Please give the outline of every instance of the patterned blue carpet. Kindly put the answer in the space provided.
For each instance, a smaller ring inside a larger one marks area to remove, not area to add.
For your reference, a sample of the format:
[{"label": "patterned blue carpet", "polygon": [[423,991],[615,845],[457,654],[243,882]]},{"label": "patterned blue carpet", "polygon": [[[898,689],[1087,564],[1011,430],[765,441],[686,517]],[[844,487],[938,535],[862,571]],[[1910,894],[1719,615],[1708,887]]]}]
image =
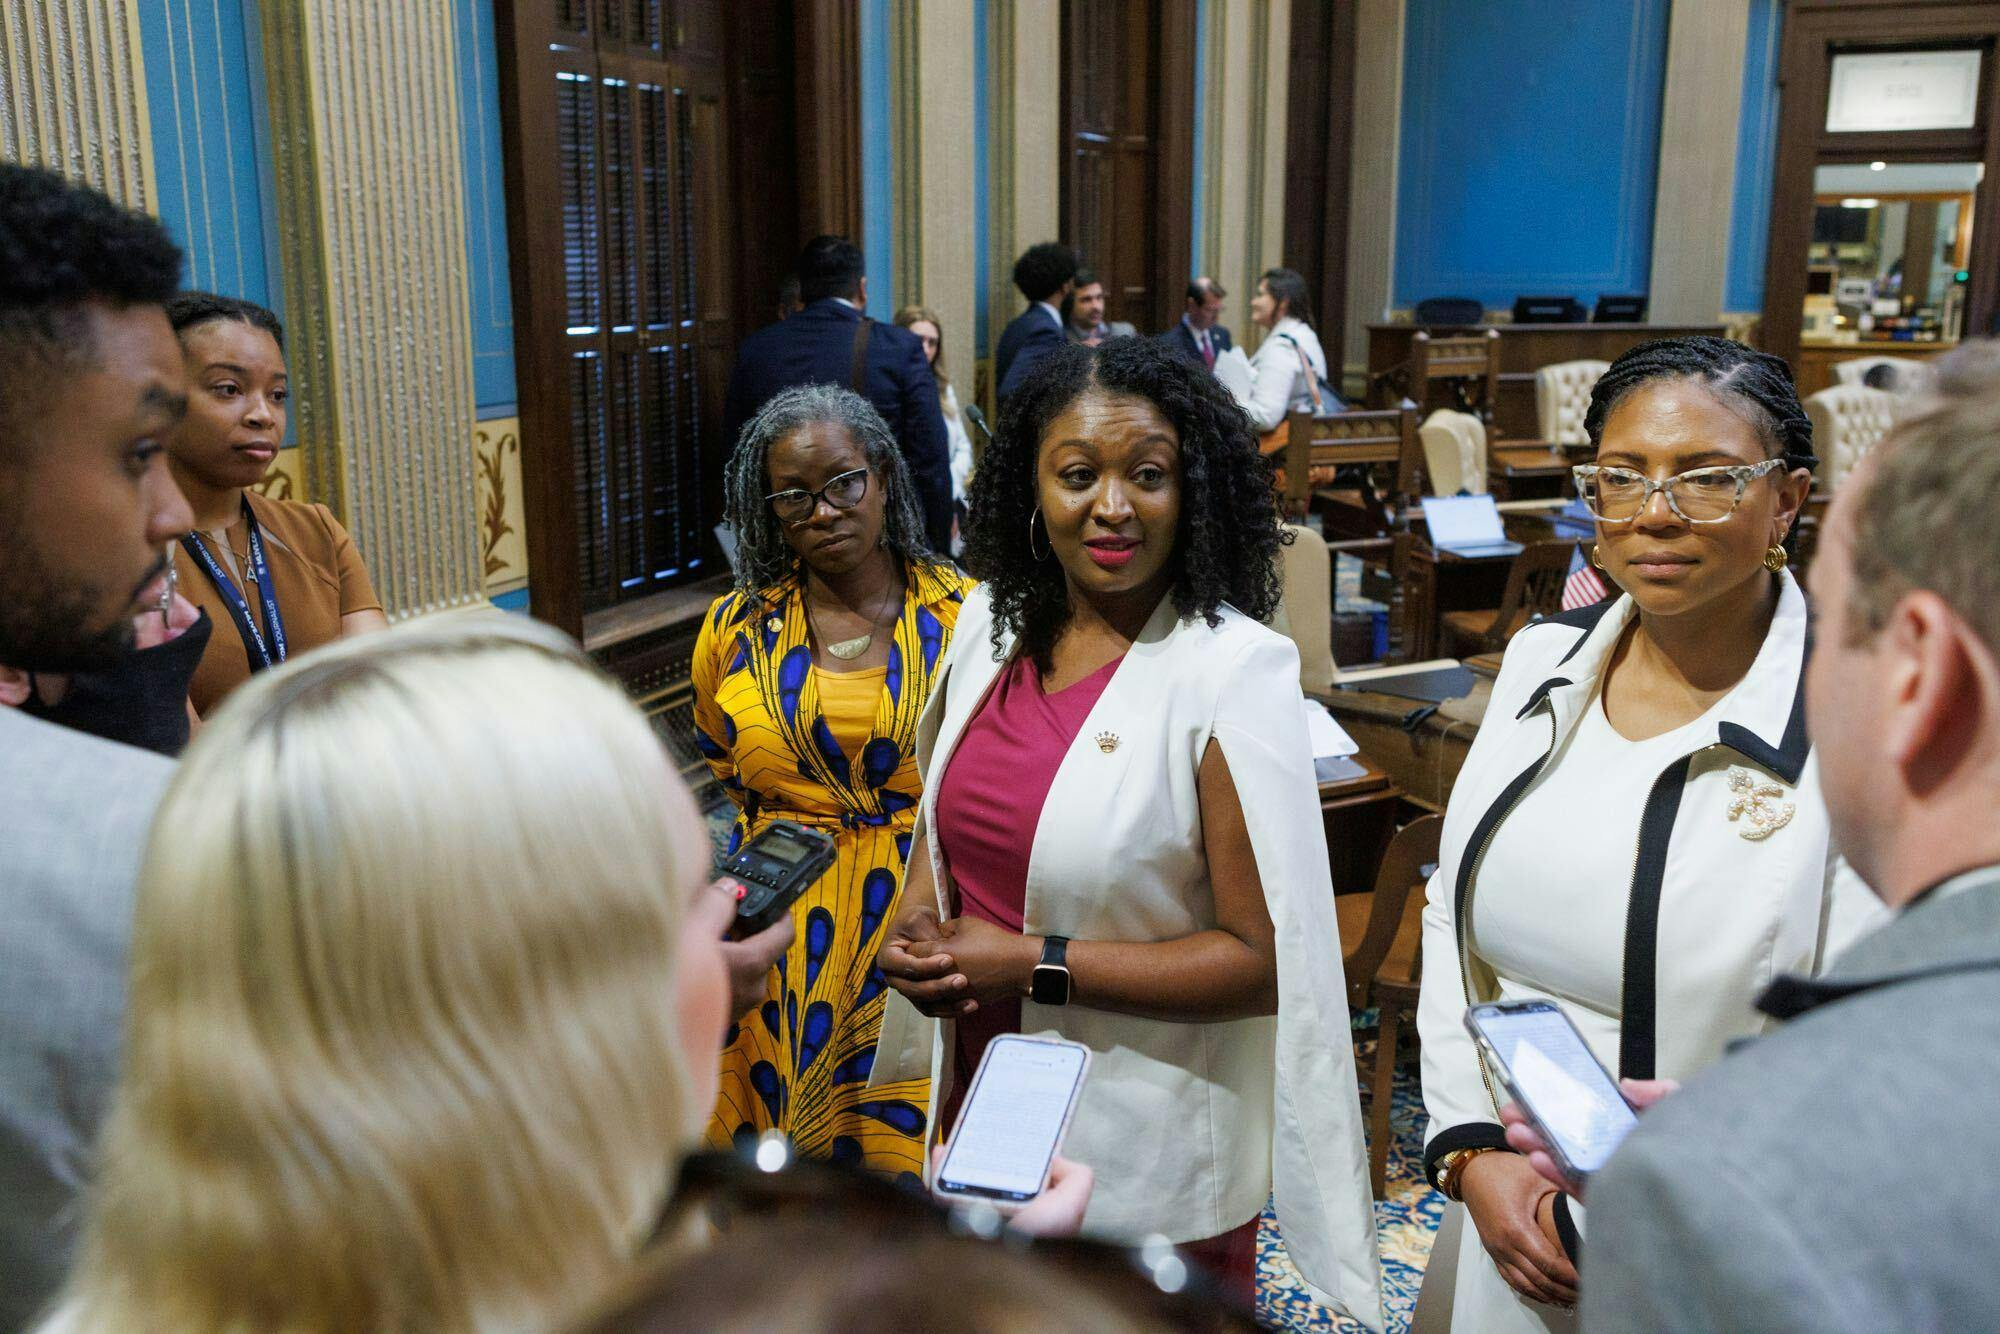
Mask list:
[{"label": "patterned blue carpet", "polygon": [[[1392,1137],[1387,1167],[1386,1198],[1375,1202],[1374,1208],[1382,1265],[1386,1327],[1390,1334],[1400,1334],[1408,1328],[1445,1200],[1422,1176],[1422,1151],[1424,1122],[1414,1044],[1405,1045],[1412,1059],[1399,1063],[1391,1107]],[[1306,1295],[1268,1212],[1260,1230],[1258,1261],[1259,1318],[1275,1329],[1306,1332],[1362,1330],[1360,1325],[1341,1319]],[[1373,1043],[1356,1038],[1356,1049],[1371,1062]]]}]

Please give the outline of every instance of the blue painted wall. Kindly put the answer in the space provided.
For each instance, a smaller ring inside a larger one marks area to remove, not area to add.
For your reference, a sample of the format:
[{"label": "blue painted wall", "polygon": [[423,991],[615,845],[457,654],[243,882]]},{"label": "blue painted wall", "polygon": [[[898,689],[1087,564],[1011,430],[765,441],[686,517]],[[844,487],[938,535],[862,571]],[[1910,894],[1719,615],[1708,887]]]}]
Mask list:
[{"label": "blue painted wall", "polygon": [[160,217],[188,253],[187,285],[253,301],[281,311],[282,293],[268,173],[270,160],[254,0],[152,0],[138,7]]},{"label": "blue painted wall", "polygon": [[1644,292],[1648,285],[1669,0],[1407,0],[1394,300],[1401,306],[1440,294],[1475,297],[1491,308],[1508,306],[1517,295],[1569,294],[1589,304],[1600,292]]},{"label": "blue painted wall", "polygon": [[1729,258],[1725,289],[1725,309],[1734,312],[1761,311],[1779,107],[1777,73],[1783,6],[1780,0],[1750,0],[1749,32],[1746,47],[1732,209]]},{"label": "blue painted wall", "polygon": [[861,108],[864,256],[869,288],[868,315],[882,321],[891,319],[897,306],[894,290],[893,185],[891,156],[890,43],[888,0],[861,0],[860,19]]},{"label": "blue painted wall", "polygon": [[461,131],[464,160],[469,283],[474,351],[474,386],[479,419],[512,416],[517,411],[502,151],[497,93],[498,76],[492,0],[454,0],[460,82]]}]

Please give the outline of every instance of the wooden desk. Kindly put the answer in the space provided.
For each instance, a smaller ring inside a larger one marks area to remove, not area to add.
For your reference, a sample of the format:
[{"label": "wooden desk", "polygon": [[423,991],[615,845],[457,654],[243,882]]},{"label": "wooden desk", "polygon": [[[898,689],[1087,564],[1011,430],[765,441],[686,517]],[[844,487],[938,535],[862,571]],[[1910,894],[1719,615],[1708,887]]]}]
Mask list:
[{"label": "wooden desk", "polygon": [[1376,873],[1395,827],[1395,817],[1403,796],[1384,770],[1365,755],[1353,757],[1364,771],[1362,775],[1318,786],[1334,890],[1338,894],[1373,890]]},{"label": "wooden desk", "polygon": [[[1535,372],[1545,366],[1578,359],[1613,360],[1636,345],[1656,338],[1702,334],[1720,336],[1725,332],[1721,324],[1671,326],[1647,324],[1507,324],[1472,326],[1432,332],[1482,332],[1490,326],[1501,334],[1500,368],[1496,422],[1500,436],[1533,439],[1541,435],[1535,407]],[[1409,356],[1410,341],[1418,325],[1393,323],[1369,325],[1368,370],[1372,386],[1376,374],[1404,365]],[[1418,404],[1426,415],[1435,407],[1450,406],[1440,397],[1437,402]],[[1370,403],[1375,404],[1376,392],[1370,388]]]},{"label": "wooden desk", "polygon": [[[1437,655],[1440,618],[1445,611],[1492,609],[1500,606],[1513,557],[1509,555],[1470,558],[1433,549],[1418,524],[1414,527],[1401,574],[1402,609],[1401,659],[1421,662]],[[1503,512],[1503,526],[1508,538],[1526,545],[1563,536],[1549,514],[1536,512]]]},{"label": "wooden desk", "polygon": [[1493,444],[1489,446],[1488,473],[1489,489],[1498,501],[1563,497],[1574,493],[1570,467],[1589,456],[1589,450],[1555,446],[1537,441],[1517,444]]},{"label": "wooden desk", "polygon": [[1834,368],[1839,362],[1868,357],[1890,357],[1927,360],[1955,350],[1956,344],[1879,340],[1868,340],[1848,343],[1802,343],[1795,368],[1798,392],[1801,398],[1838,383],[1838,376]]},{"label": "wooden desk", "polygon": [[1478,681],[1468,698],[1447,702],[1408,725],[1412,715],[1429,707],[1421,701],[1365,690],[1336,689],[1325,695],[1316,695],[1361,748],[1359,757],[1384,773],[1402,799],[1431,812],[1443,810],[1490,696],[1490,682]]}]

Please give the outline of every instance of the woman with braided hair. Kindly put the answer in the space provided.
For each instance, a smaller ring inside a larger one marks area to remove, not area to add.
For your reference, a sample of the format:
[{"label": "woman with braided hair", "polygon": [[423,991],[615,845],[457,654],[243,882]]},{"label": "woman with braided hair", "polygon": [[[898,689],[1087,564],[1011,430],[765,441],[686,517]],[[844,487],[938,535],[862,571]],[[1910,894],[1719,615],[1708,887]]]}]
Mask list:
[{"label": "woman with braided hair", "polygon": [[736,587],[710,606],[691,661],[698,746],[738,809],[730,852],[780,818],[823,831],[835,838],[836,862],[791,908],[796,938],[739,942],[746,952],[763,941],[783,949],[758,986],[755,969],[724,1052],[720,1094],[708,1138],[715,1149],[774,1128],[789,1135],[801,1153],[914,1177],[924,1169],[926,1079],[874,1090],[867,1083],[887,990],[873,959],[897,900],[920,791],[914,733],[971,583],[930,551],[910,472],[885,421],[866,400],[844,388],[806,386],[780,392],[745,425],[726,476],[726,514],[737,536]]},{"label": "woman with braided hair", "polygon": [[1606,1068],[1629,1080],[1685,1079],[1766,1024],[1753,1002],[1777,971],[1809,971],[1867,920],[1867,891],[1836,868],[1802,709],[1808,626],[1805,598],[1787,567],[1787,540],[1808,492],[1815,460],[1809,424],[1784,361],[1719,337],[1689,337],[1648,342],[1619,358],[1596,385],[1586,422],[1596,461],[1576,469],[1579,491],[1597,520],[1592,561],[1623,595],[1528,626],[1510,644],[1481,729],[1452,794],[1425,916],[1420,1015],[1428,1128],[1426,1171],[1471,1226],[1439,1233],[1440,1258],[1458,1233],[1451,1307],[1455,1329],[1507,1332],[1570,1328],[1583,1210],[1505,1146],[1496,1087],[1461,1022],[1468,1004],[1532,998],[1560,1003]]}]

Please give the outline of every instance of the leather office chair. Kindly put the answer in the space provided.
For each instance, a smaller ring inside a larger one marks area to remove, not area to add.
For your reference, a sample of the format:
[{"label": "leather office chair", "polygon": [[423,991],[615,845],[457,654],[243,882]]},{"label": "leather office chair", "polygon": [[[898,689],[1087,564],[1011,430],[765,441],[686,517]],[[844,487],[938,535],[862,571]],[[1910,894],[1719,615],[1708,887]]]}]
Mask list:
[{"label": "leather office chair", "polygon": [[1402,1031],[1415,1019],[1421,976],[1421,950],[1425,868],[1437,863],[1443,816],[1431,813],[1414,821],[1395,834],[1384,854],[1372,893],[1337,895],[1336,906],[1350,1009],[1377,1008],[1378,1021],[1373,1068],[1359,1067],[1360,1082],[1369,1089],[1368,1132],[1371,1183],[1376,1199],[1384,1198],[1395,1068]]},{"label": "leather office chair", "polygon": [[1487,492],[1486,437],[1483,423],[1473,415],[1452,409],[1438,409],[1419,426],[1419,435],[1423,445],[1429,494],[1435,496],[1453,496],[1461,493],[1482,494]]},{"label": "leather office chair", "polygon": [[1332,642],[1333,583],[1331,555],[1325,540],[1316,529],[1288,523],[1284,527],[1294,540],[1280,548],[1281,601],[1267,624],[1293,641],[1300,656],[1300,687],[1306,694],[1325,694],[1333,688],[1337,674]]},{"label": "leather office chair", "polygon": [[1889,367],[1893,374],[1892,384],[1884,387],[1893,394],[1909,394],[1927,387],[1934,372],[1930,364],[1922,359],[1886,356],[1875,356],[1848,359],[1835,363],[1833,368],[1839,385],[1866,386],[1867,375],[1878,367]]},{"label": "leather office chair", "polygon": [[1536,372],[1536,400],[1538,429],[1542,439],[1553,445],[1583,443],[1588,440],[1584,425],[1593,387],[1609,367],[1609,361],[1581,359],[1545,366]]},{"label": "leather office chair", "polygon": [[1881,438],[1893,424],[1899,396],[1863,385],[1842,383],[1808,396],[1803,404],[1812,423],[1816,450],[1823,462],[1816,486],[1831,492],[1840,481]]}]

